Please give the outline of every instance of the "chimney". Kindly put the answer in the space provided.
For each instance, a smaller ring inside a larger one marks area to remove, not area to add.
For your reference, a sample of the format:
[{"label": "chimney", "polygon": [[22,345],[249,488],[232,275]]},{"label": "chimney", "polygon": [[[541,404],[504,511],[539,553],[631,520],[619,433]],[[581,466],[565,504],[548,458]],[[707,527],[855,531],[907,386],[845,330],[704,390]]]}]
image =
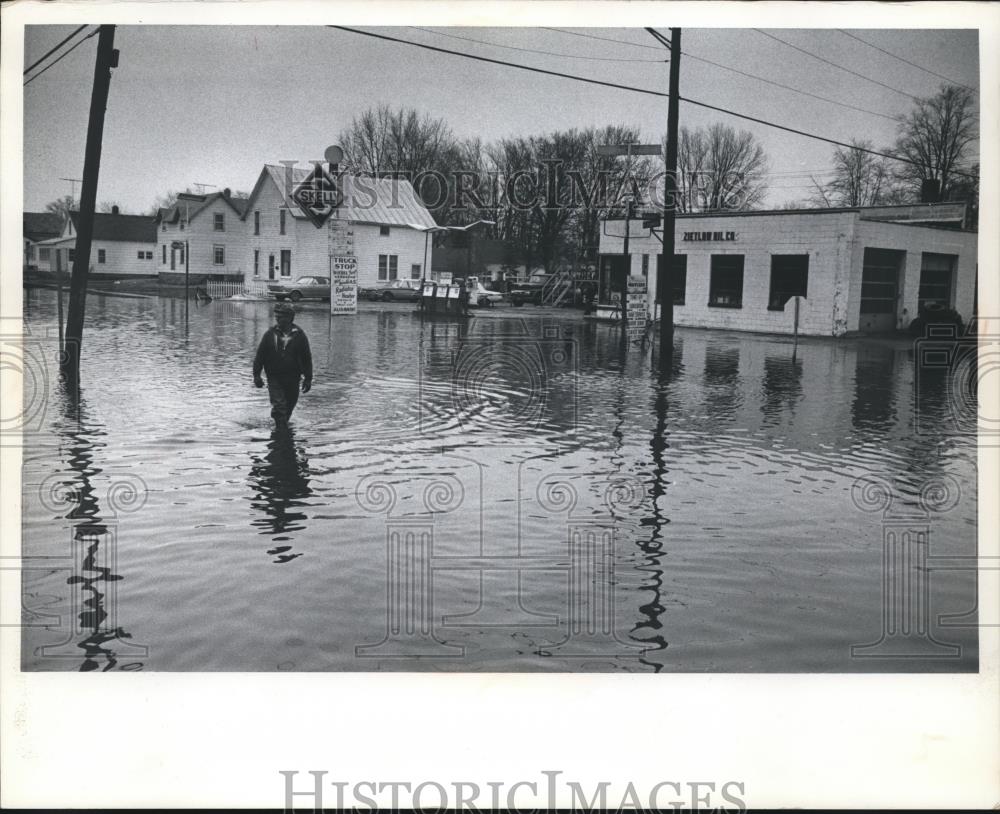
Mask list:
[{"label": "chimney", "polygon": [[119,206],[117,205],[113,205],[111,214],[115,216],[119,215]]},{"label": "chimney", "polygon": [[227,187],[228,188],[224,188],[223,192],[223,196],[228,200],[231,196],[231,189]]},{"label": "chimney", "polygon": [[933,178],[922,180],[921,191],[921,203],[939,203],[941,198],[940,189],[940,180]]}]

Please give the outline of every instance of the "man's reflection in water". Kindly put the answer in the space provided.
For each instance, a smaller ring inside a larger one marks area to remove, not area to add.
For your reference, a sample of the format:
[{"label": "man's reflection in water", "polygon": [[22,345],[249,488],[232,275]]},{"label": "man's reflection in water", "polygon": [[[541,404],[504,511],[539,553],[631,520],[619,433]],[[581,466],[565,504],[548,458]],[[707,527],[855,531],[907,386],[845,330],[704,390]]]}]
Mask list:
[{"label": "man's reflection in water", "polygon": [[[118,666],[118,659],[125,640],[132,637],[115,623],[116,583],[123,579],[108,566],[114,564],[114,538],[104,521],[92,479],[102,471],[95,464],[94,451],[105,444],[92,439],[105,434],[103,428],[90,424],[86,405],[77,389],[64,385],[61,390],[63,413],[59,432],[65,442],[69,468],[73,474],[64,484],[75,496],[75,506],[66,517],[73,523],[76,569],[66,582],[78,592],[79,602],[78,631],[86,636],[75,644],[85,656],[79,671],[111,670]],[[121,669],[141,669],[141,663],[124,664]],[[59,648],[51,648],[51,652],[58,653]]]},{"label": "man's reflection in water", "polygon": [[265,456],[253,456],[249,480],[254,493],[250,504],[266,516],[253,521],[253,525],[261,529],[261,534],[272,535],[275,545],[267,553],[274,556],[274,563],[285,563],[300,556],[303,552],[291,553],[290,533],[304,529],[307,514],[299,508],[307,505],[306,500],[311,494],[308,461],[302,448],[295,445],[294,430],[289,426],[274,427]]}]

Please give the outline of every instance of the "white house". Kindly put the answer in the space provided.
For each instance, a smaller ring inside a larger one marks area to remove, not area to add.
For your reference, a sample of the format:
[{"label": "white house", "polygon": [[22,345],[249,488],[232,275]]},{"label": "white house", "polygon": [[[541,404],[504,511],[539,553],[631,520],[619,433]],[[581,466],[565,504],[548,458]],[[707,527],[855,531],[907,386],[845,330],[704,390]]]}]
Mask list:
[{"label": "white house", "polygon": [[[95,213],[94,218],[90,260],[90,277],[96,279],[114,279],[157,276],[154,254],[156,243],[156,225],[153,217],[120,214],[117,207],[113,207],[112,213]],[[75,256],[79,212],[71,211],[63,226],[61,236],[38,243],[38,271],[53,271],[71,272]]]},{"label": "white house", "polygon": [[[243,273],[246,238],[242,218],[246,199],[233,197],[228,188],[220,192],[205,194],[180,193],[173,207],[161,208],[156,217],[156,271],[163,283],[177,282],[183,278],[186,263],[193,282],[200,282],[211,278],[220,279],[241,277]],[[186,247],[190,252],[190,257],[185,257]]]},{"label": "white house", "polygon": [[[784,333],[795,330],[791,297],[800,296],[799,331],[804,334],[839,336],[848,333],[903,329],[930,303],[955,309],[967,323],[973,314],[977,265],[977,233],[960,229],[965,215],[963,204],[923,204],[910,206],[696,214],[681,214],[676,217],[675,240],[676,261],[672,275],[674,318],[676,325]],[[607,220],[600,241],[601,262],[597,317],[615,317],[625,274],[648,278],[647,312],[652,316],[656,299],[656,270],[662,259],[662,240],[638,219],[629,221],[629,254],[624,255],[625,220]]]},{"label": "white house", "polygon": [[292,193],[308,176],[309,170],[280,165],[265,165],[251,193],[244,216],[246,241],[243,259],[244,280],[248,284],[313,275],[330,276],[331,256],[352,253],[357,258],[359,287],[374,286],[377,282],[403,278],[422,279],[430,266],[432,246],[428,230],[436,226],[433,217],[416,195],[410,183],[404,180],[341,176],[343,200],[327,222],[318,227],[292,198]]},{"label": "white house", "polygon": [[63,228],[63,216],[58,213],[50,212],[36,213],[22,212],[22,236],[24,248],[23,264],[26,269],[39,269],[39,264],[48,271],[51,255],[51,248],[46,245],[38,245],[61,235]]}]

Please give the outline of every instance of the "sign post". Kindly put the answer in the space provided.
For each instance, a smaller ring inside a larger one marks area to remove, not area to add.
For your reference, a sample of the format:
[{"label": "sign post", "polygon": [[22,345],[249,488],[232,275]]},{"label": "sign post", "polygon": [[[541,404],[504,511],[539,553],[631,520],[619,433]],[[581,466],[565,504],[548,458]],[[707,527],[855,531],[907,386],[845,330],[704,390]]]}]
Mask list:
[{"label": "sign post", "polygon": [[[626,170],[631,171],[630,163],[632,155],[661,155],[662,151],[661,144],[645,144],[627,143],[618,145],[599,145],[597,149],[598,155],[615,156],[626,156]],[[631,276],[631,265],[629,251],[630,223],[633,213],[634,200],[631,196],[627,203],[625,215],[625,230],[623,250],[626,260],[625,279],[623,283],[622,299],[623,311],[623,320],[627,323],[632,304],[628,295]],[[645,307],[642,312],[645,316]]]}]

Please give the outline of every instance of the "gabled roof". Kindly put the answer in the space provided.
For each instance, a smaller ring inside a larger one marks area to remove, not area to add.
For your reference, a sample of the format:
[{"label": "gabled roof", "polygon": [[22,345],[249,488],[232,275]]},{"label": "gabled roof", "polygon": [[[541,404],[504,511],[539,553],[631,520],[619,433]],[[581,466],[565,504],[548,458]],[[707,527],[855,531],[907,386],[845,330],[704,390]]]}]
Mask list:
[{"label": "gabled roof", "polygon": [[39,213],[23,212],[23,235],[31,241],[39,241],[59,236],[62,231],[64,218],[61,214],[49,212]]},{"label": "gabled roof", "polygon": [[[133,215],[94,213],[93,240],[125,242],[157,243],[156,218],[146,215]],[[72,210],[69,214],[73,225],[74,232],[78,231],[79,212]]]},{"label": "gabled roof", "polygon": [[[432,215],[420,200],[409,181],[401,179],[360,177],[345,174],[338,177],[342,184],[343,202],[337,209],[337,217],[342,220],[383,225],[393,225],[419,229],[433,228],[437,225]],[[247,203],[247,213],[258,196],[264,182],[268,180],[274,183],[281,194],[285,205],[297,219],[308,217],[291,197],[293,190],[309,176],[311,169],[286,167],[282,165],[265,165]]]},{"label": "gabled roof", "polygon": [[180,220],[191,221],[202,211],[218,200],[222,199],[242,220],[248,203],[247,199],[234,197],[223,192],[217,192],[202,195],[191,193],[181,193],[173,206],[160,208],[156,217],[157,222],[176,223]]}]

